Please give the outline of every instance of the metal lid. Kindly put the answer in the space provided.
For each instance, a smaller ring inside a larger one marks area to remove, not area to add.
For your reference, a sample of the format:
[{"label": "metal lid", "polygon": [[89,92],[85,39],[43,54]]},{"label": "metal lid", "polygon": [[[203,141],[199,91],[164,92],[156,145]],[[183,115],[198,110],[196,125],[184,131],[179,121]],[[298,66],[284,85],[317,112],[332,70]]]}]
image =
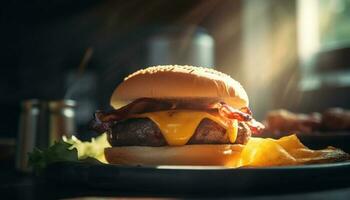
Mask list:
[{"label": "metal lid", "polygon": [[72,108],[76,107],[77,104],[75,100],[67,99],[63,100],[56,100],[48,102],[49,108],[51,110],[58,110],[64,108]]},{"label": "metal lid", "polygon": [[41,101],[37,99],[26,99],[28,100],[23,100],[21,103],[22,109],[25,110],[29,110],[33,108],[36,108],[44,104],[44,101]]}]

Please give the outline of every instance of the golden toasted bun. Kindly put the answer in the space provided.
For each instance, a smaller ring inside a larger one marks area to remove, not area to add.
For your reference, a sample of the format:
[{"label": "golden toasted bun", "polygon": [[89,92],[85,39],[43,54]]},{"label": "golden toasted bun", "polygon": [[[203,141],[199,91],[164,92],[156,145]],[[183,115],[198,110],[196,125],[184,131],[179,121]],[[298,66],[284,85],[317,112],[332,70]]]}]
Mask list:
[{"label": "golden toasted bun", "polygon": [[187,145],[175,147],[153,147],[135,146],[115,147],[105,148],[105,154],[106,160],[111,164],[134,165],[144,165],[148,166],[165,165],[198,165],[231,166],[235,166],[239,158],[239,155],[243,147],[242,145],[230,145]]},{"label": "golden toasted bun", "polygon": [[145,97],[149,98],[166,99],[217,99],[237,108],[248,106],[249,102],[247,94],[239,82],[236,81],[226,74],[217,71],[212,69],[199,67],[174,65],[167,65],[165,66],[159,66],[151,67],[137,71],[125,78],[123,82],[115,89],[111,97],[110,103],[113,108],[118,108],[136,99]]}]

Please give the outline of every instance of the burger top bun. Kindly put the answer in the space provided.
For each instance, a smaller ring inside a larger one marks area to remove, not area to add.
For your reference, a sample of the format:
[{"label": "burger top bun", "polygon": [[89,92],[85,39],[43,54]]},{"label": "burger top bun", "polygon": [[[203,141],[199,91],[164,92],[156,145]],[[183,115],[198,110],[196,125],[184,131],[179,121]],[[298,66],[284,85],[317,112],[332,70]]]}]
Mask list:
[{"label": "burger top bun", "polygon": [[247,94],[239,82],[233,79],[228,75],[212,69],[192,66],[168,65],[156,66],[143,69],[137,71],[125,78],[123,82],[115,89],[111,97],[110,104],[116,109],[136,99],[141,98],[172,99],[216,99],[219,101],[223,101],[233,107],[238,108],[248,106],[249,102]]}]

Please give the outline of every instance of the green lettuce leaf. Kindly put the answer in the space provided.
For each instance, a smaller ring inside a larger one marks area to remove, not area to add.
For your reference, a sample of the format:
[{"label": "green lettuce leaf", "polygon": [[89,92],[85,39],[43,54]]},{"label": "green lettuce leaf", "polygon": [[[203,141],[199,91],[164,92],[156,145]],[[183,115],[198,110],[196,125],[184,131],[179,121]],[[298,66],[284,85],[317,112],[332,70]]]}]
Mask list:
[{"label": "green lettuce leaf", "polygon": [[33,169],[34,173],[39,173],[50,164],[55,162],[66,161],[96,163],[107,163],[104,154],[104,148],[111,147],[107,140],[107,134],[103,134],[86,142],[81,141],[73,136],[69,138],[63,137],[61,141],[56,142],[48,148],[42,150],[37,148],[34,149],[33,152],[29,153],[29,158],[28,163]]},{"label": "green lettuce leaf", "polygon": [[28,164],[32,167],[34,172],[39,173],[50,164],[55,162],[64,161],[78,161],[78,153],[76,149],[71,149],[69,148],[73,145],[60,140],[59,142],[55,142],[53,145],[46,149],[42,150],[36,148],[32,151],[34,152],[29,153],[29,157]]}]

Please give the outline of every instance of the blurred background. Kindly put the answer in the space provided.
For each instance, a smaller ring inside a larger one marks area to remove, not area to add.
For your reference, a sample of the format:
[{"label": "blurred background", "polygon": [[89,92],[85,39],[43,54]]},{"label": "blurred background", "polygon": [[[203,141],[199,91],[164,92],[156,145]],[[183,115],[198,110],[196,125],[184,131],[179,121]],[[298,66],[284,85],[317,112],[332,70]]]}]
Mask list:
[{"label": "blurred background", "polygon": [[350,108],[350,0],[344,0],[198,0],[188,1],[184,0],[172,1],[152,0],[148,1],[134,0],[123,1],[119,0],[53,0],[49,1],[37,0],[4,0],[0,9],[0,45],[0,67],[1,114],[0,138],[16,138],[20,111],[20,102],[25,99],[37,99],[52,100],[66,98],[76,100],[77,104],[76,116],[77,130],[80,134],[89,132],[86,125],[95,109],[109,109],[109,98],[115,86],[121,82],[123,77],[136,70],[150,65],[165,64],[185,64],[211,67],[229,74],[244,85],[250,98],[250,106],[256,118],[261,121],[270,109],[284,108],[297,112],[306,112],[321,111],[329,107],[339,106],[345,108]]}]

